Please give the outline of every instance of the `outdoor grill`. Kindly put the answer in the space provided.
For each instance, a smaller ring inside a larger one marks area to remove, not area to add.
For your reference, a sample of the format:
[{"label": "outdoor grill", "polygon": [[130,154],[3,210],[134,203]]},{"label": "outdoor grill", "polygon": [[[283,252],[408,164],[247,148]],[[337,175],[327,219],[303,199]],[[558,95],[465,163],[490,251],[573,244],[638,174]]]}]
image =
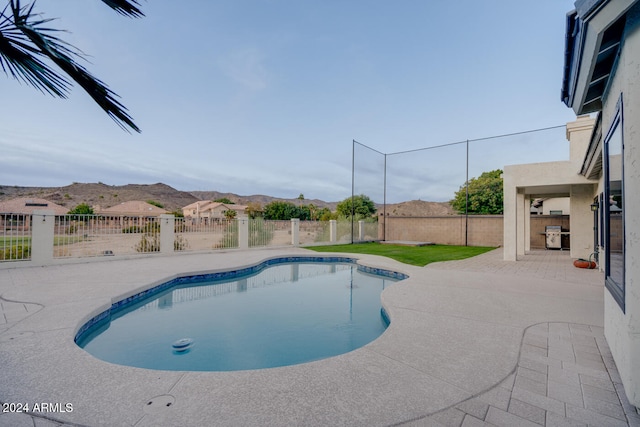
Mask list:
[{"label": "outdoor grill", "polygon": [[546,237],[545,242],[545,247],[548,249],[562,249],[562,227],[559,225],[549,225],[545,227],[545,233]]}]

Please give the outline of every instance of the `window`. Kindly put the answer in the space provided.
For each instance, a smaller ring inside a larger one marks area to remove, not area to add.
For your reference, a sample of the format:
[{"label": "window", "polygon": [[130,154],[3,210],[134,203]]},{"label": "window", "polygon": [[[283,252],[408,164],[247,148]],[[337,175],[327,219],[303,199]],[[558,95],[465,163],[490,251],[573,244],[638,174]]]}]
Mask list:
[{"label": "window", "polygon": [[604,206],[605,269],[606,287],[624,312],[625,308],[625,280],[624,252],[625,248],[624,229],[624,167],[623,162],[624,154],[622,100],[622,94],[619,99],[613,119],[604,141],[604,149],[603,153],[605,190],[603,208]]},{"label": "window", "polygon": [[604,193],[600,193],[599,198],[599,239],[598,241],[599,247],[603,248],[605,244],[604,229]]}]

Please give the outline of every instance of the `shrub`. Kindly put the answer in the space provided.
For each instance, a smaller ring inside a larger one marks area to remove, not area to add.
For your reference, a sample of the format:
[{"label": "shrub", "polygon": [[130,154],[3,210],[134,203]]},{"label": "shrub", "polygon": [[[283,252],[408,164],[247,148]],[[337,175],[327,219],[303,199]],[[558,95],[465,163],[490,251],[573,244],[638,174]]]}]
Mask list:
[{"label": "shrub", "polygon": [[142,232],[142,228],[140,226],[134,225],[135,226],[130,226],[122,229],[122,233],[140,233]]},{"label": "shrub", "polygon": [[237,221],[227,221],[227,228],[224,236],[219,242],[214,245],[214,248],[218,249],[229,248],[238,246],[238,228]]},{"label": "shrub", "polygon": [[272,241],[274,233],[273,227],[262,219],[258,218],[251,221],[249,225],[249,246],[252,247],[252,246],[267,245]]},{"label": "shrub", "polygon": [[158,234],[148,234],[146,233],[141,236],[141,240],[133,248],[138,252],[144,253],[155,252],[160,252],[160,239]]},{"label": "shrub", "polygon": [[0,249],[0,260],[15,260],[26,259],[30,258],[30,254],[31,248],[30,246],[16,245],[11,246],[3,248],[5,249]]},{"label": "shrub", "polygon": [[93,215],[94,211],[92,207],[85,203],[81,203],[75,207],[71,210],[68,213],[72,215]]},{"label": "shrub", "polygon": [[149,204],[150,204],[159,208],[164,209],[164,205],[160,203],[153,200],[149,200],[145,201]]},{"label": "shrub", "polygon": [[186,250],[189,246],[188,242],[184,237],[180,235],[176,235],[174,241],[174,251],[181,251]]},{"label": "shrub", "polygon": [[160,223],[156,221],[152,221],[154,222],[149,222],[144,225],[143,230],[146,233],[159,233],[160,231]]}]

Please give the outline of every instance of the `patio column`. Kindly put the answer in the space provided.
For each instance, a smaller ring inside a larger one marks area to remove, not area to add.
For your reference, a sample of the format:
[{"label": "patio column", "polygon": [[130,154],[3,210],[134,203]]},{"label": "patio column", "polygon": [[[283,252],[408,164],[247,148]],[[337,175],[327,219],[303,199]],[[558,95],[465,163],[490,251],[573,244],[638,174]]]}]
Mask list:
[{"label": "patio column", "polygon": [[570,254],[571,258],[579,258],[588,259],[590,254],[594,253],[594,243],[593,232],[590,232],[594,226],[593,213],[590,206],[595,195],[593,185],[571,185],[570,208]]},{"label": "patio column", "polygon": [[517,215],[516,234],[517,232],[516,243],[516,254],[519,256],[525,254],[525,241],[526,229],[525,225],[527,221],[526,220],[527,213],[526,200],[525,196],[522,190],[518,190],[516,195]]},{"label": "patio column", "polygon": [[517,189],[514,183],[514,178],[510,170],[509,166],[505,166],[503,177],[504,205],[503,224],[503,259],[506,261],[516,261],[517,257],[516,253],[517,223],[517,210],[516,199]]},{"label": "patio column", "polygon": [[525,253],[531,250],[531,209],[530,211],[531,203],[531,197],[526,195],[524,202],[524,243],[524,247]]}]

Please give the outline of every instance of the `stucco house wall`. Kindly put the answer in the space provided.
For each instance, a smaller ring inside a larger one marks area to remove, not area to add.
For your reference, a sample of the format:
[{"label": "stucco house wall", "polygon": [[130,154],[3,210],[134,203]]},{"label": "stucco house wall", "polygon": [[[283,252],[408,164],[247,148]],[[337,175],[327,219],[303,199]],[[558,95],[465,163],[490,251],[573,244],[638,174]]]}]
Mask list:
[{"label": "stucco house wall", "polygon": [[[628,399],[634,405],[640,407],[640,200],[637,196],[640,190],[640,84],[640,0],[577,0],[573,11],[567,13],[567,30],[565,36],[565,59],[562,92],[562,101],[578,114],[597,113],[597,121],[588,145],[583,151],[584,158],[581,174],[597,181],[592,196],[598,196],[599,210],[604,214],[596,221],[603,238],[599,240],[600,266],[605,271],[604,314],[605,335],[618,369]],[[616,158],[622,159],[622,174],[615,175],[619,170],[609,166],[616,163]],[[611,200],[622,195],[622,205],[613,209]],[[576,199],[589,199],[589,191],[574,194]],[[605,151],[609,140],[614,151],[611,156]],[[611,265],[606,265],[609,254],[612,260]]]},{"label": "stucco house wall", "polygon": [[570,198],[566,197],[555,197],[543,200],[542,211],[542,215],[546,215],[557,214],[555,212],[560,215],[570,215]]},{"label": "stucco house wall", "polygon": [[624,383],[626,393],[633,405],[640,406],[640,198],[636,195],[640,194],[640,123],[637,119],[640,115],[640,38],[640,4],[636,4],[628,13],[624,41],[621,49],[615,74],[603,104],[602,115],[603,129],[607,129],[615,113],[618,98],[622,93],[623,99],[624,177],[625,209],[624,223],[625,229],[625,279],[626,295],[624,313],[609,292],[605,292],[605,334]]}]

